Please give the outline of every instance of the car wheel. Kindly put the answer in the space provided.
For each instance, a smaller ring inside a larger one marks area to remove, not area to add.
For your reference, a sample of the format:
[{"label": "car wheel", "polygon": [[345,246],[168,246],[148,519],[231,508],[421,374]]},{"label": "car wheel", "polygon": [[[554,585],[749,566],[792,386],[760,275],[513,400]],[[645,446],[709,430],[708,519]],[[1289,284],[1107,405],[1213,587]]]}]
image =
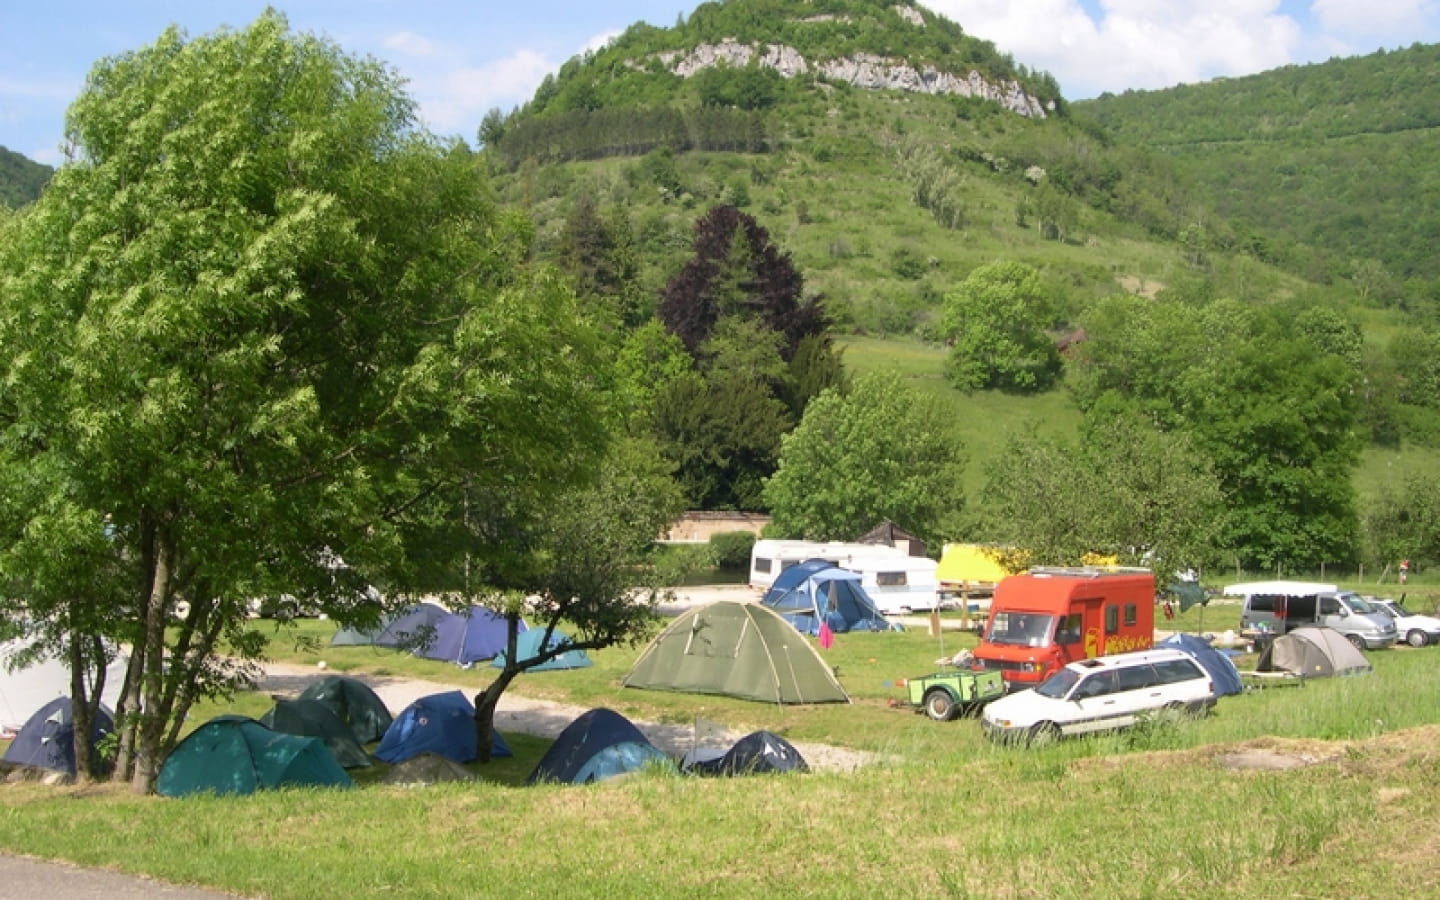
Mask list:
[{"label": "car wheel", "polygon": [[948,692],[942,689],[931,690],[925,697],[925,709],[928,716],[935,721],[947,721],[955,717],[956,707]]},{"label": "car wheel", "polygon": [[1365,642],[1359,635],[1346,635],[1348,641],[1358,650],[1362,651],[1366,649]]},{"label": "car wheel", "polygon": [[1409,645],[1417,648],[1425,646],[1428,642],[1427,635],[1422,631],[1418,629],[1413,629],[1406,635],[1406,640]]},{"label": "car wheel", "polygon": [[1059,739],[1060,733],[1058,726],[1052,722],[1041,722],[1031,727],[1028,736],[1027,744],[1032,747],[1041,747],[1051,745]]}]

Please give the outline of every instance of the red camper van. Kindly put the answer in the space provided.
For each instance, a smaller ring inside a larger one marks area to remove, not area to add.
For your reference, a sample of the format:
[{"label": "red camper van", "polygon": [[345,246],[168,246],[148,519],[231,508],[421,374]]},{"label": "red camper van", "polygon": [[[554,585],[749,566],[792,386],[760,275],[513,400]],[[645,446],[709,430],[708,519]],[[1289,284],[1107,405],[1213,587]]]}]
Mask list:
[{"label": "red camper van", "polygon": [[1149,569],[1114,567],[1077,567],[1073,568],[1038,568],[1002,579],[995,591],[987,624],[974,654],[976,662],[1001,672],[1009,690],[1032,687],[1063,666],[1075,660],[1150,648],[1154,639],[1155,582]]}]

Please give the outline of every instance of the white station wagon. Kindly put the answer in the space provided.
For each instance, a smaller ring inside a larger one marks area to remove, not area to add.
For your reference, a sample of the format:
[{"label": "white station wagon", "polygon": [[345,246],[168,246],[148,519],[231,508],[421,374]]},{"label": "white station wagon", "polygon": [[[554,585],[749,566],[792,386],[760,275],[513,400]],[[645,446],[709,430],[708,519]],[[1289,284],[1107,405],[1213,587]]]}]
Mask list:
[{"label": "white station wagon", "polygon": [[1214,706],[1217,697],[1210,677],[1194,658],[1180,650],[1165,648],[1120,654],[1075,661],[1065,666],[1036,687],[1000,698],[984,707],[980,723],[986,735],[995,740],[1047,741],[1059,736],[1127,728],[1147,714],[1167,710],[1202,714]]}]

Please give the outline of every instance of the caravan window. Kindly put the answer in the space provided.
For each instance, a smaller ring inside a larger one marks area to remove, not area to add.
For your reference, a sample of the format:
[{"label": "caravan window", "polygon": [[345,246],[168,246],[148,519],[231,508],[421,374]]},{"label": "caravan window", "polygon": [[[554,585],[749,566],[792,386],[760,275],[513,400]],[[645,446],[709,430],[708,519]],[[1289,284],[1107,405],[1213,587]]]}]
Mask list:
[{"label": "caravan window", "polygon": [[1105,624],[1105,633],[1108,635],[1118,633],[1119,627],[1119,610],[1117,606],[1113,605],[1105,606],[1104,614]]},{"label": "caravan window", "polygon": [[1137,608],[1135,604],[1126,604],[1124,607],[1124,623],[1128,626],[1133,626],[1137,624]]},{"label": "caravan window", "polygon": [[757,556],[754,566],[756,572],[768,574],[771,570],[771,560],[768,558],[758,558]]},{"label": "caravan window", "polygon": [[1250,597],[1248,604],[1249,611],[1254,612],[1275,612],[1275,597],[1271,595],[1257,595]]},{"label": "caravan window", "polygon": [[876,572],[876,582],[877,586],[887,587],[894,586],[907,586],[907,573],[903,571],[896,572]]}]

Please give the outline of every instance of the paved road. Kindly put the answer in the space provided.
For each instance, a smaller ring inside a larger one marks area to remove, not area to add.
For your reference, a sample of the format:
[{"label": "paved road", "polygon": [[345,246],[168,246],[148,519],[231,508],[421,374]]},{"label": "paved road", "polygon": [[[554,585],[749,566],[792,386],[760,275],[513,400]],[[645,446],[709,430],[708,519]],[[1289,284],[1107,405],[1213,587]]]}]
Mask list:
[{"label": "paved road", "polygon": [[43,897],[49,900],[94,900],[99,897],[108,900],[131,900],[135,898],[164,898],[168,900],[233,900],[237,895],[185,886],[178,886],[142,877],[132,876],[101,869],[88,869],[65,863],[0,854],[0,897]]}]

